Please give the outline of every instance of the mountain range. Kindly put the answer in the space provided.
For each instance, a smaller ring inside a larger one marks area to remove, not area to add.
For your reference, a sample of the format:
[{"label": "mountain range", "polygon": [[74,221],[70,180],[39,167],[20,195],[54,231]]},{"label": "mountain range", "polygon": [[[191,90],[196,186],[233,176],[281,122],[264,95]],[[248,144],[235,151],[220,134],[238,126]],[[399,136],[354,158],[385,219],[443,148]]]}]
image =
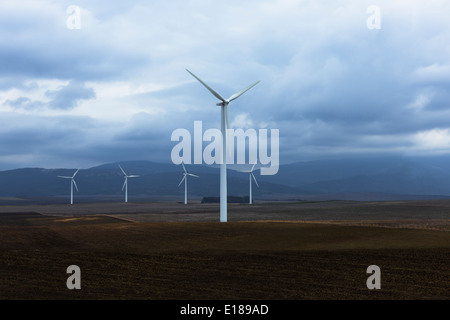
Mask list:
[{"label": "mountain range", "polygon": [[[257,167],[255,173],[259,186],[253,185],[253,193],[255,200],[343,199],[360,200],[378,200],[444,198],[450,197],[450,157],[445,156],[435,157],[389,157],[331,160],[307,161],[281,165],[277,174],[272,176],[261,176]],[[65,199],[70,194],[70,180],[58,178],[59,175],[71,176],[77,168],[65,169],[22,168],[0,172],[0,198],[44,198]],[[182,166],[169,163],[159,163],[147,161],[126,161],[119,163],[128,174],[140,175],[139,178],[128,179],[128,192],[130,200],[151,198],[155,199],[167,197],[182,200],[184,193],[184,185],[178,186],[183,176]],[[123,196],[122,188],[124,177],[117,163],[109,163],[94,167],[80,170],[75,178],[79,191],[75,193],[75,197],[111,199],[120,200]],[[203,165],[186,165],[188,172],[201,176],[199,178],[189,177],[188,184],[189,197],[196,198],[219,196],[219,168]],[[230,168],[228,172],[228,195],[233,196],[247,196],[249,188],[249,174]],[[243,166],[238,170],[248,170],[251,166]]]}]

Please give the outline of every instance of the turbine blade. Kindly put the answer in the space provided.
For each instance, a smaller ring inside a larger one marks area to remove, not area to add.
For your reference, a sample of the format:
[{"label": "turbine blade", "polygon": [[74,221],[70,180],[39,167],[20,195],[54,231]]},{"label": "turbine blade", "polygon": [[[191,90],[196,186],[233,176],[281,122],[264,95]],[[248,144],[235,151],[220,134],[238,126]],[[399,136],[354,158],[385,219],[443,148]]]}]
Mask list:
[{"label": "turbine blade", "polygon": [[122,192],[123,191],[127,183],[127,178],[125,178],[124,183],[122,188]]},{"label": "turbine blade", "polygon": [[255,165],[256,167],[257,161],[255,161],[254,166],[253,164],[252,168],[250,172],[253,172]]},{"label": "turbine blade", "polygon": [[236,93],[234,94],[226,101],[229,102],[230,102],[236,99],[256,85],[261,81],[258,81]]},{"label": "turbine blade", "polygon": [[202,84],[215,96],[220,100],[223,102],[227,102],[226,101],[219,93],[218,94],[215,90],[210,87],[200,79],[187,69],[185,70],[188,72]]},{"label": "turbine blade", "polygon": [[258,188],[259,188],[259,186],[255,177],[253,173],[251,173],[251,175],[253,178]]},{"label": "turbine blade", "polygon": [[126,174],[122,167],[119,165],[121,164],[118,165],[121,170],[126,177]]},{"label": "turbine blade", "polygon": [[58,177],[67,179],[71,179],[73,177],[62,176],[58,176]]},{"label": "turbine blade", "polygon": [[77,174],[80,169],[76,170],[77,171],[73,174],[72,178],[74,178],[76,174]]},{"label": "turbine blade", "polygon": [[138,175],[132,175],[128,176],[128,178],[130,178],[141,177]]},{"label": "turbine blade", "polygon": [[73,178],[72,181],[77,191],[79,192],[79,190],[77,186],[76,182]]},{"label": "turbine blade", "polygon": [[186,177],[186,175],[184,175],[178,186],[180,186],[185,179]]},{"label": "turbine blade", "polygon": [[191,176],[199,178],[199,176],[192,174],[188,173],[189,176]]},{"label": "turbine blade", "polygon": [[187,171],[185,167],[183,161],[182,163],[183,169],[186,174],[187,172]]}]

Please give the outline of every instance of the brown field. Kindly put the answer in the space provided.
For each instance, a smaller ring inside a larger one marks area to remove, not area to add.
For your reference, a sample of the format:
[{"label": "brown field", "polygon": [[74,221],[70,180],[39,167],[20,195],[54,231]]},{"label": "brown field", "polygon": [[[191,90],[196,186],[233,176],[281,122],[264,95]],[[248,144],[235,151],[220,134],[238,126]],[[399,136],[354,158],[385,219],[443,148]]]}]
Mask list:
[{"label": "brown field", "polygon": [[[343,299],[350,300],[373,299],[450,299],[450,201],[434,200],[430,201],[363,202],[336,201],[285,203],[263,203],[252,205],[229,205],[229,223],[218,223],[218,205],[193,203],[187,206],[176,203],[116,203],[34,206],[0,206],[0,299],[143,299],[147,300],[210,299],[316,300]],[[77,264],[81,269],[82,290],[68,290],[66,286],[66,267]],[[378,265],[381,269],[381,290],[368,290],[366,285],[368,265]]]}]

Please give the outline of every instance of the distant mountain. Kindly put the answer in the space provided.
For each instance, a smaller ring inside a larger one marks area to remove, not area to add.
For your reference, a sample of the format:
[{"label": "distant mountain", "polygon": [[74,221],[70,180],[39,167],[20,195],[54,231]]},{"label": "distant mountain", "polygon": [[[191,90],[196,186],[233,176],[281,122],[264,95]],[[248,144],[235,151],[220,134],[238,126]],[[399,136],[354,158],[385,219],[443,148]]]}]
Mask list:
[{"label": "distant mountain", "polygon": [[116,172],[121,173],[119,166],[119,163],[127,173],[132,174],[137,174],[142,175],[159,173],[168,172],[178,172],[180,169],[176,165],[169,163],[162,163],[140,160],[142,161],[130,161],[104,164],[88,169],[94,171],[100,170]]},{"label": "distant mountain", "polygon": [[366,174],[360,174],[345,178],[317,182],[302,186],[313,192],[320,193],[325,193],[336,192],[340,193],[361,192],[381,192],[395,194],[437,195],[450,195],[450,173],[439,168],[430,167],[415,163],[404,163],[391,167],[385,168],[376,173]]},{"label": "distant mountain", "polygon": [[[450,196],[450,157],[419,158],[387,157],[365,159],[327,160],[292,163],[280,166],[278,174],[273,176],[261,176],[258,169],[254,171],[260,187],[253,186],[254,199],[313,199],[353,199],[357,200],[374,199],[418,199]],[[58,178],[58,175],[72,176],[76,169],[58,169],[24,168],[0,172],[0,197],[68,197],[70,190],[70,180]],[[140,177],[129,180],[128,191],[130,197],[160,197],[169,196],[182,198],[184,194],[184,185],[178,185],[183,176],[182,166],[169,163],[159,163],[147,161],[129,161],[120,163],[128,174],[140,175]],[[79,192],[74,196],[83,197],[105,196],[120,199],[123,195],[122,187],[124,179],[117,163],[109,163],[87,169],[80,170],[76,177]],[[219,195],[219,167],[203,165],[186,165],[189,172],[199,175],[200,178],[189,177],[188,184],[189,195],[197,198],[208,197],[215,197]],[[228,196],[247,196],[249,191],[249,174],[231,169],[236,167],[230,166],[228,173]]]},{"label": "distant mountain", "polygon": [[362,175],[370,175],[379,173],[386,169],[395,167],[405,163],[406,159],[395,157],[383,157],[375,158],[353,159],[323,160],[299,162],[284,165],[279,168],[277,175],[264,177],[275,183],[279,183],[295,187],[306,186],[315,183],[337,180]]},{"label": "distant mountain", "polygon": [[[296,188],[300,188],[314,194],[373,193],[378,193],[412,195],[450,195],[450,157],[447,162],[444,158],[422,158],[384,157],[382,158],[335,160],[328,160],[305,162],[298,162],[280,167],[279,174],[270,178],[272,182],[285,184]],[[262,176],[261,180],[268,179]]]},{"label": "distant mountain", "polygon": [[[57,169],[26,168],[0,172],[0,197],[52,197],[67,196],[70,191],[70,180],[58,178],[59,175],[72,176],[76,169]],[[172,164],[158,163],[147,161],[130,161],[119,163],[128,175],[140,175],[138,178],[129,179],[128,186],[128,196],[184,196],[184,184],[178,186],[183,176],[183,167]],[[109,163],[87,169],[81,169],[75,177],[79,192],[75,192],[75,196],[123,196],[122,188],[124,179],[118,163]],[[201,197],[219,195],[219,169],[208,166],[198,165],[185,165],[190,173],[198,174],[200,178],[189,177],[188,182],[189,195]],[[261,180],[259,188],[253,185],[253,196],[273,196],[290,194],[295,195],[301,193],[300,189]],[[228,187],[230,196],[248,196],[249,188],[248,174],[228,169]],[[254,174],[258,176],[257,169]]]}]

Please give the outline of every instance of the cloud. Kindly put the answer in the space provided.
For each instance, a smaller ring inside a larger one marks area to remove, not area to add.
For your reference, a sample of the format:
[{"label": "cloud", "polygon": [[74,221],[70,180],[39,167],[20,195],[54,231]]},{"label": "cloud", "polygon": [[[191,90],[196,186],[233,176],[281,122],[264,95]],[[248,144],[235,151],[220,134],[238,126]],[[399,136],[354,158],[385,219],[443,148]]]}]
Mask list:
[{"label": "cloud", "polygon": [[11,107],[19,109],[34,109],[41,108],[46,104],[40,101],[33,101],[27,97],[19,97],[19,98],[12,100],[6,100],[4,104]]},{"label": "cloud", "polygon": [[414,137],[414,142],[422,149],[427,149],[437,151],[444,151],[450,149],[450,129],[446,128],[447,129],[441,129],[435,128],[435,129],[424,131],[417,133]]},{"label": "cloud", "polygon": [[[69,30],[66,25],[68,6],[75,4],[70,1],[24,0],[0,4],[0,27],[1,33],[0,118],[12,121],[2,128],[2,143],[8,152],[0,161],[0,168],[14,165],[13,154],[19,163],[34,163],[106,162],[126,154],[130,158],[167,159],[170,155],[170,133],[177,128],[192,129],[194,120],[202,120],[205,128],[220,127],[220,111],[213,96],[184,70],[188,68],[226,97],[259,79],[261,83],[231,104],[229,110],[233,126],[280,128],[280,161],[285,162],[339,155],[372,153],[431,152],[433,148],[443,150],[444,144],[430,144],[430,148],[424,149],[425,142],[445,136],[433,130],[450,130],[447,120],[450,115],[450,65],[449,50],[450,28],[447,15],[450,5],[443,1],[377,1],[382,16],[381,30],[369,30],[366,25],[368,1],[344,1],[324,2],[285,0],[263,1],[232,1],[210,4],[198,0],[102,2],[81,0],[76,3],[81,9],[81,30]],[[19,138],[27,153],[17,143]]]},{"label": "cloud", "polygon": [[420,67],[413,71],[414,80],[419,82],[426,83],[431,84],[429,83],[436,84],[448,84],[450,81],[450,64],[446,64],[442,65],[440,64],[434,63],[424,67]]},{"label": "cloud", "polygon": [[[75,81],[71,81],[66,85],[58,86],[56,89],[46,90],[42,97],[46,100],[33,100],[29,97],[21,96],[15,99],[6,99],[3,104],[14,109],[31,110],[41,110],[45,109],[56,110],[69,110],[78,106],[81,101],[94,99],[96,95],[93,89],[80,82]],[[29,91],[42,91],[42,87],[35,83],[33,83],[28,86]]]},{"label": "cloud", "polygon": [[231,123],[231,127],[233,127],[245,129],[250,128],[254,128],[254,124],[252,120],[250,119],[249,114],[245,113],[242,113],[235,116],[233,121]]},{"label": "cloud", "polygon": [[91,88],[86,87],[85,83],[80,83],[75,81],[71,81],[67,86],[62,87],[57,90],[47,91],[45,95],[51,99],[49,103],[47,104],[49,108],[54,109],[65,109],[63,110],[71,109],[77,106],[81,100],[87,100],[92,99],[96,97],[94,90]]}]

